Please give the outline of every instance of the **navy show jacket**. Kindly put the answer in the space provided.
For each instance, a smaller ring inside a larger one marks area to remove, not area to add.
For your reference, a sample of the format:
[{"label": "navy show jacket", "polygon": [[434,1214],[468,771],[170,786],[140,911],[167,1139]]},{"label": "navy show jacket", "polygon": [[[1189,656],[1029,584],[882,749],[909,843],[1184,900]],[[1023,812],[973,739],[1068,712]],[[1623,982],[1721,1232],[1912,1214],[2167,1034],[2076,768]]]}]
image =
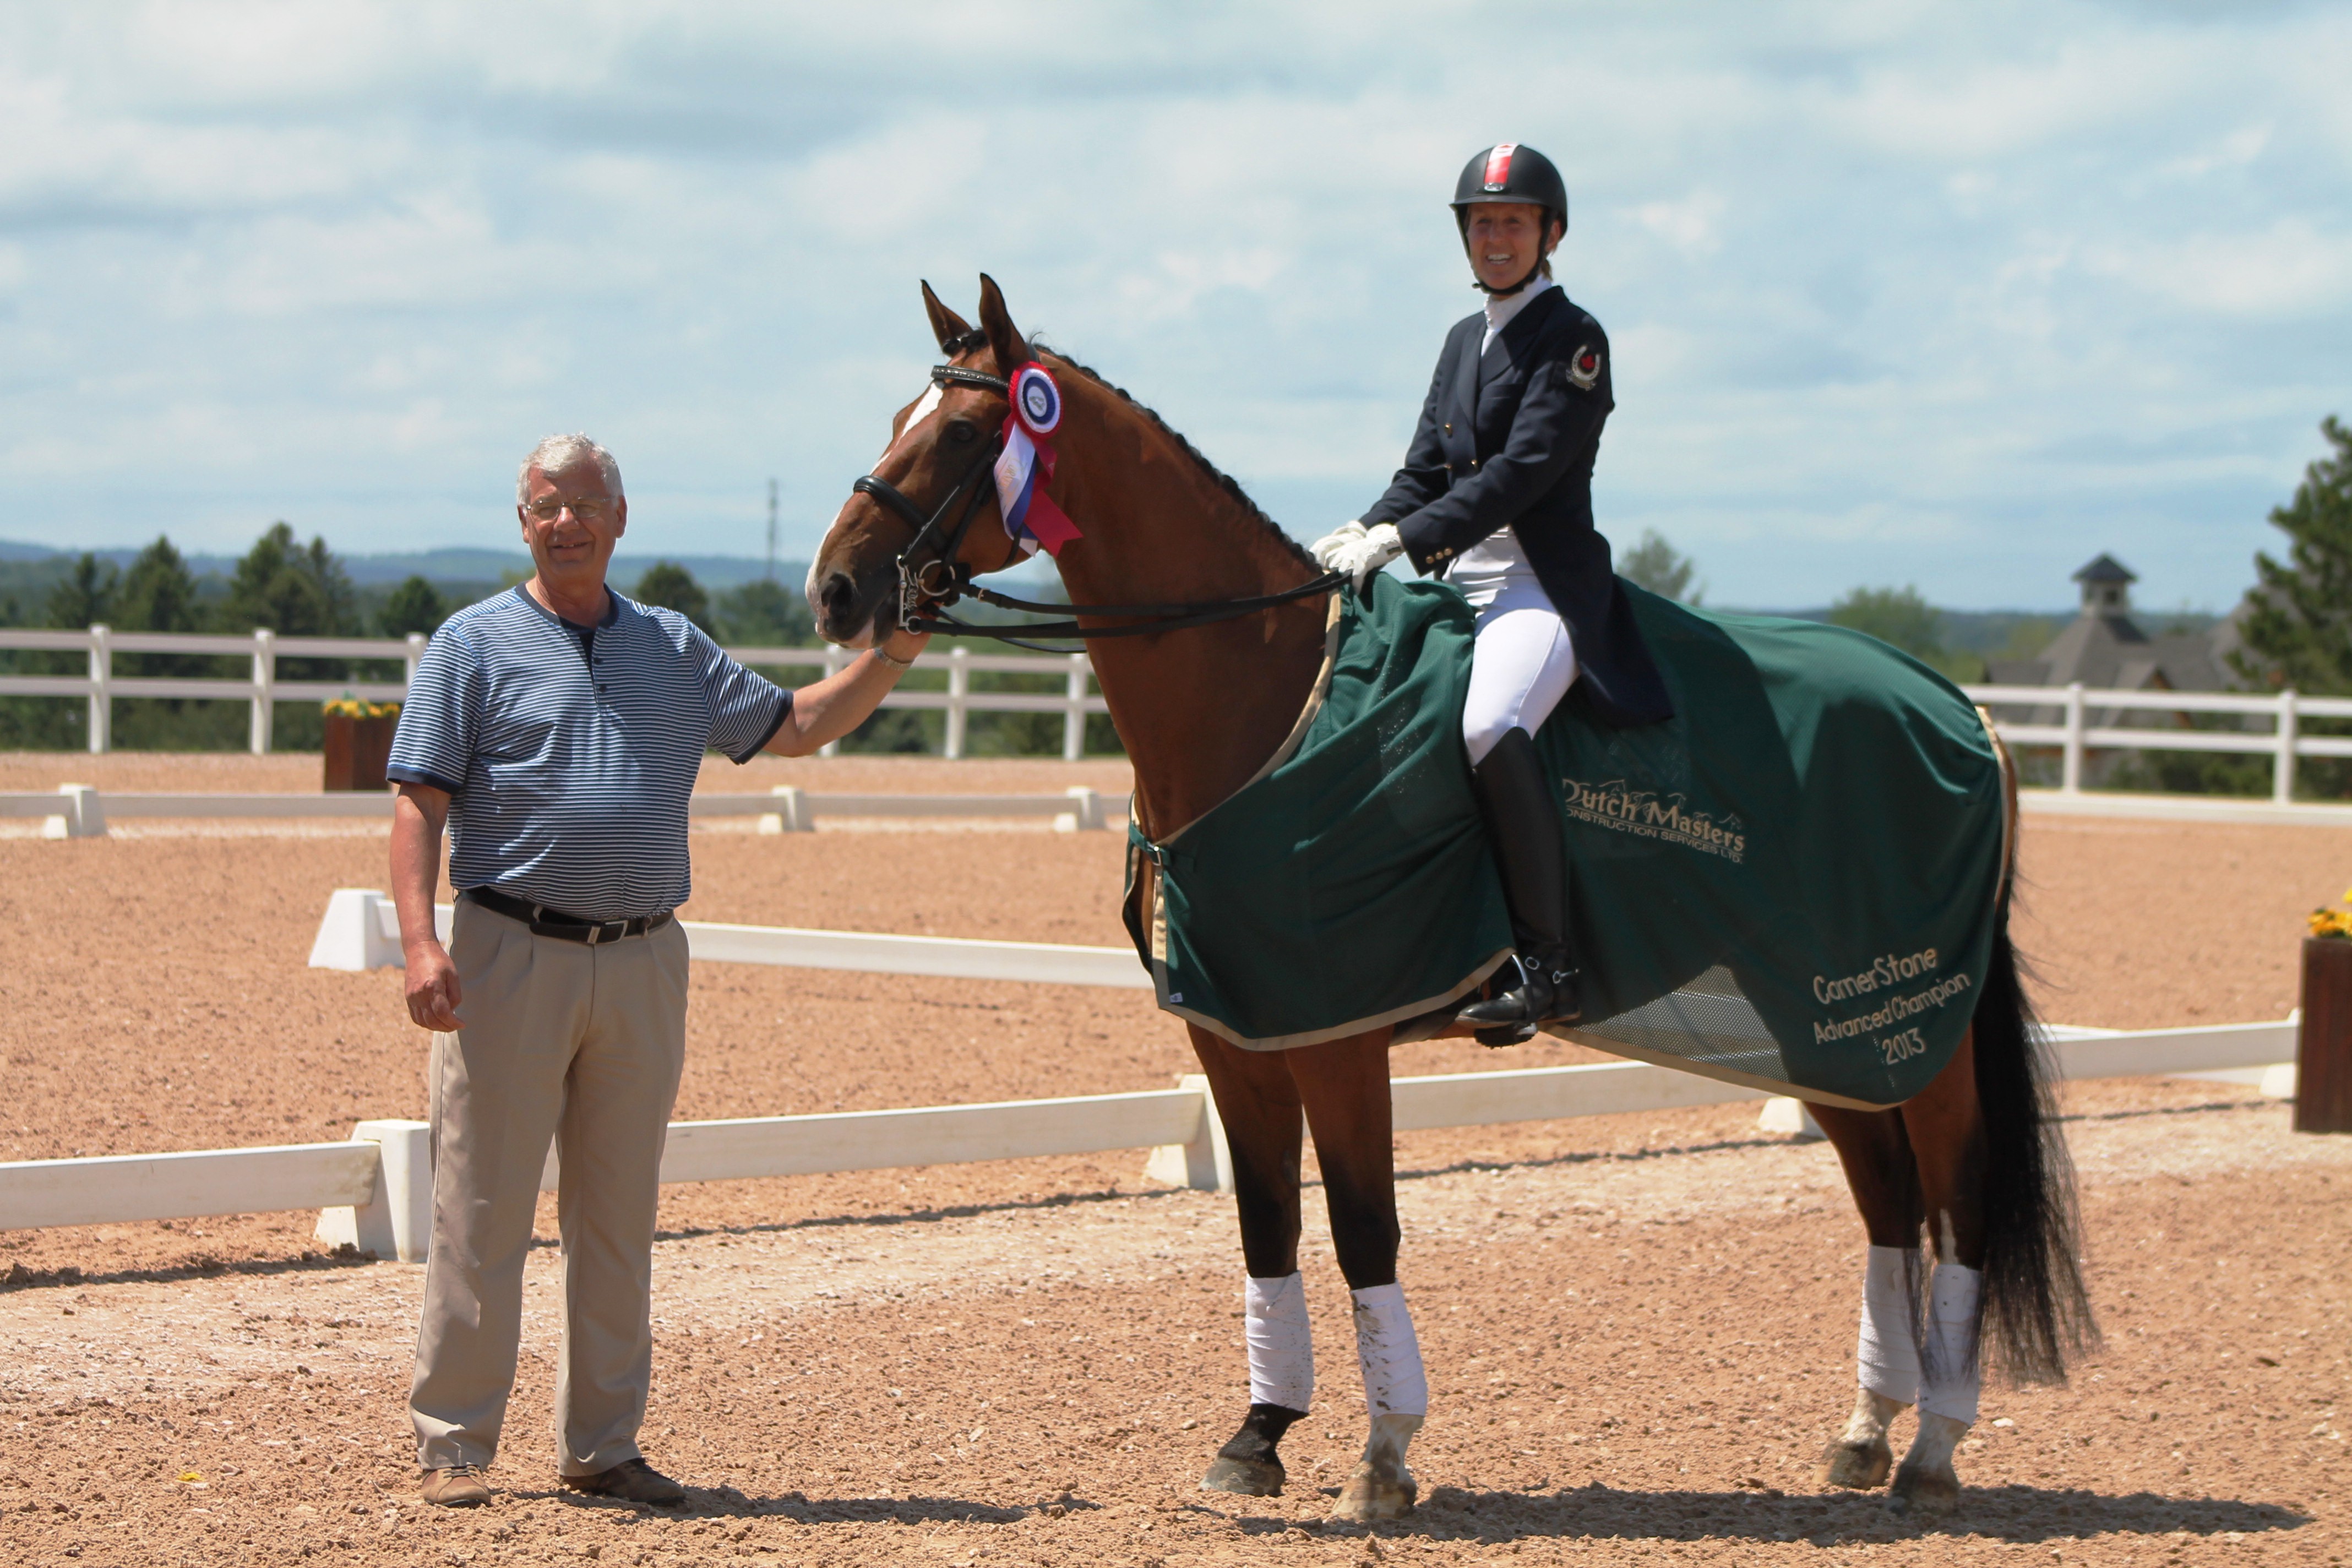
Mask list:
[{"label": "navy show jacket", "polygon": [[1482,310],[1457,323],[1448,334],[1404,465],[1362,521],[1397,525],[1410,560],[1421,574],[1443,575],[1455,557],[1502,528],[1509,528],[1570,632],[1588,699],[1602,720],[1624,726],[1671,718],[1672,704],[1612,569],[1610,544],[1593,525],[1591,481],[1601,428],[1613,406],[1607,341],[1599,323],[1555,286],[1528,303],[1482,354],[1486,319]]}]

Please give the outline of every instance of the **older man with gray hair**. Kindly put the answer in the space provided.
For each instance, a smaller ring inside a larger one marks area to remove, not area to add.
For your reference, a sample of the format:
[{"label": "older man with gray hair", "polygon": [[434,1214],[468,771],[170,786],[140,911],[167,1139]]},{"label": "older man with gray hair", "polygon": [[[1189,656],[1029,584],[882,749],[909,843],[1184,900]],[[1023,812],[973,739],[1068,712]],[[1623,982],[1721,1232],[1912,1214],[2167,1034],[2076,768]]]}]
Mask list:
[{"label": "older man with gray hair", "polygon": [[[707,748],[743,763],[762,750],[801,756],[847,732],[873,711],[927,639],[902,631],[824,681],[789,692],[740,667],[682,616],[611,593],[605,573],[628,516],[616,461],[584,435],[542,440],[521,465],[517,513],[536,569],[529,582],[455,614],[432,637],[412,684],[386,773],[400,784],[390,854],[412,1019],[445,1036],[433,1069],[434,1217],[411,1405],[427,1501],[455,1507],[488,1501],[483,1470],[494,1458],[518,1359],[522,1276],[550,1139],[559,1146],[566,1321],[555,1397],[562,1482],[572,1489],[659,1506],[682,1502],[683,1488],[650,1468],[636,1447],[650,1381],[650,1260],[664,1138],[683,1065],[688,946],[672,911],[689,896],[688,804]],[[448,949],[436,938],[433,905],[446,826],[457,904]]]}]

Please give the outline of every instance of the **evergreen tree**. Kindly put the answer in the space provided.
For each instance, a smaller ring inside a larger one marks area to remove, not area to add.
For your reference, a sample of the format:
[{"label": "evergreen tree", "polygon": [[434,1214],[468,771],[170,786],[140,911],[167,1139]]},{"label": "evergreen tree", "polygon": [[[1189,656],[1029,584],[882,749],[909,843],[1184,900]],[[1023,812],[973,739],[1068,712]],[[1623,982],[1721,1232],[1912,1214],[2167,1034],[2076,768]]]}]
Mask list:
[{"label": "evergreen tree", "polygon": [[1617,574],[1652,593],[1694,605],[1701,604],[1704,595],[1690,588],[1696,566],[1690,557],[1681,554],[1657,531],[1645,529],[1638,544],[1618,561]]},{"label": "evergreen tree", "polygon": [[379,629],[387,637],[404,637],[413,633],[432,634],[450,613],[446,601],[432,583],[421,575],[412,574],[394,588],[378,615]]},{"label": "evergreen tree", "polygon": [[[2300,692],[2324,696],[2352,692],[2352,430],[2331,415],[2320,426],[2333,454],[2309,465],[2291,503],[2273,509],[2268,521],[2286,534],[2290,542],[2284,563],[2264,552],[2256,554],[2257,585],[2247,595],[2240,618],[2241,647],[2231,658],[2238,675],[2260,689],[2275,690],[2291,686]],[[2332,798],[2352,797],[2352,761],[2305,758],[2299,761],[2296,776],[2299,794]],[[2352,732],[2346,721],[2305,717],[2300,723],[2305,733],[2334,735]]]},{"label": "evergreen tree", "polygon": [[242,632],[264,626],[288,636],[349,636],[360,631],[356,588],[322,538],[315,537],[308,547],[299,545],[287,522],[275,522],[237,563],[220,617],[225,629]]},{"label": "evergreen tree", "polygon": [[[289,524],[281,521],[273,524],[237,563],[218,617],[223,630],[240,632],[266,626],[286,637],[348,637],[362,631],[357,592],[347,573],[320,536],[300,546]],[[322,721],[317,702],[278,703],[274,722],[274,745],[280,750],[315,750],[321,744]],[[280,679],[289,681],[354,680],[362,666],[348,658],[281,658],[276,667]]]},{"label": "evergreen tree", "polygon": [[808,646],[815,638],[813,618],[804,599],[771,579],[758,578],[720,595],[718,601],[718,622],[727,642],[740,646],[772,647]]},{"label": "evergreen tree", "polygon": [[93,553],[84,552],[62,579],[53,585],[47,597],[47,622],[52,627],[81,629],[95,624],[111,623],[120,579],[112,564],[100,562]]},{"label": "evergreen tree", "polygon": [[[243,743],[247,731],[246,712],[240,704],[175,698],[117,699],[112,718],[113,744],[126,750],[184,751],[235,750]],[[203,629],[205,617],[192,573],[167,536],[160,536],[140,553],[123,575],[118,598],[118,624],[126,630],[186,634]],[[116,672],[131,677],[238,679],[249,672],[247,661],[183,653],[134,653],[116,656]]]},{"label": "evergreen tree", "polygon": [[656,561],[640,578],[633,596],[642,603],[676,610],[707,633],[712,627],[711,606],[709,594],[684,566],[666,561]]},{"label": "evergreen tree", "polygon": [[195,583],[184,560],[166,536],[160,536],[133,561],[121,578],[118,598],[117,621],[127,629],[161,632],[194,632],[200,628],[203,617]]},{"label": "evergreen tree", "polygon": [[2336,694],[2352,691],[2352,431],[2331,415],[2320,426],[2334,455],[2309,465],[2291,503],[2273,510],[2268,521],[2291,541],[2284,563],[2266,553],[2256,554],[2257,586],[2247,595],[2241,625],[2242,649],[2232,657],[2240,675],[2270,690],[2290,686],[2302,692]]}]

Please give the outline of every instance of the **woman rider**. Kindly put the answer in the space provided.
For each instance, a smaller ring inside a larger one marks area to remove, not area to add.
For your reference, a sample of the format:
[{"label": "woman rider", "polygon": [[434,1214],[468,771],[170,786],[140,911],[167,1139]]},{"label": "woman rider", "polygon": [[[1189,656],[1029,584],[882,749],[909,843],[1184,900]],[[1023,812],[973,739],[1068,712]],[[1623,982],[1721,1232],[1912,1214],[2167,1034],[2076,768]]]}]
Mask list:
[{"label": "woman rider", "polygon": [[1591,479],[1601,431],[1613,405],[1607,341],[1598,322],[1552,282],[1549,256],[1567,230],[1567,195],[1557,168],[1534,148],[1505,142],[1473,157],[1462,172],[1452,205],[1484,307],[1450,331],[1404,464],[1375,506],[1313,546],[1325,566],[1365,577],[1402,553],[1421,574],[1449,576],[1475,611],[1475,653],[1462,728],[1475,787],[1515,928],[1518,984],[1459,1013],[1489,1043],[1517,1043],[1542,1023],[1572,1021],[1581,1015],[1560,815],[1531,737],[1580,677],[1593,714],[1621,726],[1670,718],[1672,708],[1591,516]]}]

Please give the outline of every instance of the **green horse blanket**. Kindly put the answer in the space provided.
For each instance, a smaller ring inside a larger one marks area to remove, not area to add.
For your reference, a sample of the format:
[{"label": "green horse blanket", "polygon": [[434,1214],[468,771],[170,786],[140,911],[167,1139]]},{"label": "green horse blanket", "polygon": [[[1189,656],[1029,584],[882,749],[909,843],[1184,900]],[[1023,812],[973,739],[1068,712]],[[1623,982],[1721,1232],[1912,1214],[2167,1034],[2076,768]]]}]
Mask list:
[{"label": "green horse blanket", "polygon": [[[1825,624],[1695,610],[1627,585],[1639,626],[1667,681],[1676,716],[1657,725],[1614,729],[1595,719],[1574,689],[1537,738],[1564,818],[1586,1016],[1561,1035],[1606,1050],[1832,1104],[1880,1109],[1918,1093],[1958,1048],[1983,981],[2001,898],[2008,825],[2001,763],[1979,713],[1947,679],[1882,642]],[[1448,1011],[1507,960],[1513,936],[1458,735],[1472,654],[1473,612],[1451,587],[1375,576],[1362,595],[1338,595],[1322,677],[1290,742],[1252,783],[1160,843],[1130,829],[1129,921],[1163,1008],[1249,1049],[1288,1049]]]}]

